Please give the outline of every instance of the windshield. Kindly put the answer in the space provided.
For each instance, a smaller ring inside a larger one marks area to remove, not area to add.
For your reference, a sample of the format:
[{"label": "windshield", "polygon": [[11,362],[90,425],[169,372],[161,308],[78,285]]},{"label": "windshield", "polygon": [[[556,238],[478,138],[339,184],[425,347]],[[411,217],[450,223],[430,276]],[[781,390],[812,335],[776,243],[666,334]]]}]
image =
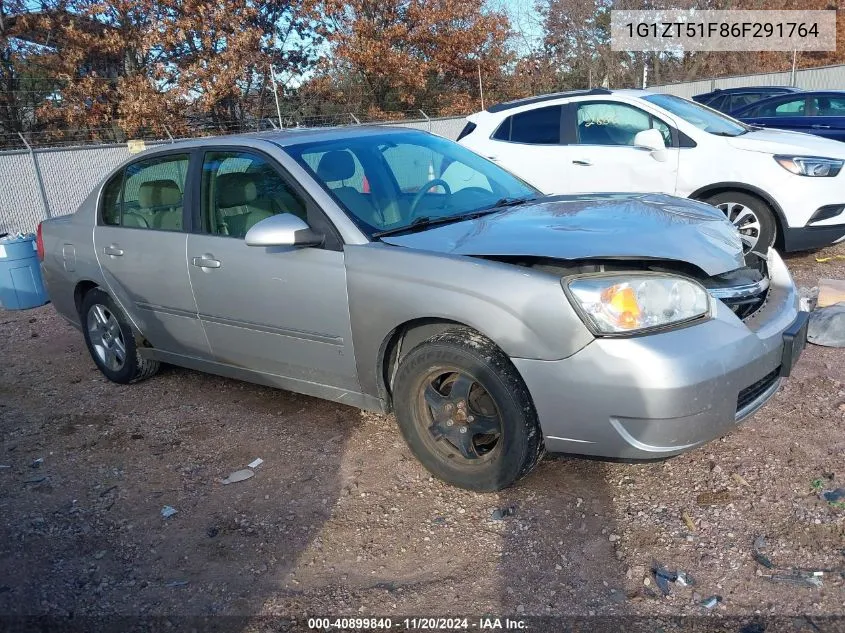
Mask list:
[{"label": "windshield", "polygon": [[365,233],[372,237],[377,233],[396,230],[433,221],[475,213],[515,200],[536,197],[540,192],[508,172],[452,141],[418,131],[358,134],[351,130],[345,138],[288,146],[285,150],[311,173],[320,185],[327,190]]},{"label": "windshield", "polygon": [[711,134],[723,136],[738,136],[749,131],[749,127],[727,116],[696,103],[672,95],[662,94],[651,94],[643,98],[648,101],[683,119],[698,128]]}]

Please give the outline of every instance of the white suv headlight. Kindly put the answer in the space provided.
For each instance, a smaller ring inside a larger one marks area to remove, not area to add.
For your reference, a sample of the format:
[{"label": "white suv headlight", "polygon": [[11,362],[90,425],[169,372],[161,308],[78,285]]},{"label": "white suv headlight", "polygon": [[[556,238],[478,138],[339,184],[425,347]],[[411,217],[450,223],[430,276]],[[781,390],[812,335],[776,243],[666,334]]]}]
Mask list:
[{"label": "white suv headlight", "polygon": [[842,168],[845,161],[838,159],[808,156],[793,156],[777,155],[773,158],[785,169],[796,175],[815,177],[833,177],[837,175]]},{"label": "white suv headlight", "polygon": [[710,297],[701,285],[691,280],[670,275],[627,273],[576,277],[564,281],[571,301],[579,311],[587,324],[596,334],[614,334],[633,333],[680,323],[703,317],[710,312]]}]

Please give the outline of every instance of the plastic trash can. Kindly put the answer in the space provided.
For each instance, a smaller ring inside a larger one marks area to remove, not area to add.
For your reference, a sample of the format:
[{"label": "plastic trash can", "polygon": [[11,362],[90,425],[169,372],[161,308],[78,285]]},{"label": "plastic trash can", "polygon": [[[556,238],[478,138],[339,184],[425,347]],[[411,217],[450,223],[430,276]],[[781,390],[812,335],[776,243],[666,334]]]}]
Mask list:
[{"label": "plastic trash can", "polygon": [[9,310],[19,310],[37,307],[43,305],[49,301],[48,297],[45,291],[36,250],[35,235],[26,235],[21,237],[0,238],[0,307]]}]

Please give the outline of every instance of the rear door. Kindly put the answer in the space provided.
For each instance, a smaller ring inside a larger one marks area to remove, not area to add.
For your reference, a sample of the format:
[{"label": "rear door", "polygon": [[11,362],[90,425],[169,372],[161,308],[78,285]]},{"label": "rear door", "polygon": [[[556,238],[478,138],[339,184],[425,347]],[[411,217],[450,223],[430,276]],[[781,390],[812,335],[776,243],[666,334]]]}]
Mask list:
[{"label": "rear door", "polygon": [[[254,150],[227,147],[207,150],[203,154],[199,192],[194,219],[195,227],[187,242],[188,266],[199,312],[215,359],[221,363],[282,378],[275,383],[305,393],[324,395],[315,386],[328,385],[342,390],[359,391],[353,352],[342,245],[329,221],[272,158]],[[261,220],[278,213],[293,213],[308,223],[317,232],[327,236],[324,245],[317,247],[251,247],[243,241],[248,230]]]},{"label": "rear door", "polygon": [[187,234],[185,230],[185,203],[190,204],[190,192],[186,185],[189,163],[189,152],[177,152],[140,160],[129,165],[106,183],[101,198],[98,222],[94,232],[95,251],[111,295],[118,300],[152,345],[164,351],[207,359],[209,350],[191,289],[185,257]]},{"label": "rear door", "polygon": [[564,106],[555,105],[534,108],[510,115],[500,124],[489,141],[476,151],[532,184],[545,193],[564,193],[571,190],[573,173],[561,135],[561,128]]},{"label": "rear door", "polygon": [[[562,148],[561,156],[570,167],[571,177],[567,180],[568,192],[577,193],[602,192],[658,192],[671,194],[675,192],[678,169],[679,152],[672,127],[661,118],[645,110],[627,103],[604,100],[585,100],[573,102],[567,110],[565,137],[574,139]],[[653,128],[661,132],[666,148],[663,156],[632,144],[638,132]]]}]

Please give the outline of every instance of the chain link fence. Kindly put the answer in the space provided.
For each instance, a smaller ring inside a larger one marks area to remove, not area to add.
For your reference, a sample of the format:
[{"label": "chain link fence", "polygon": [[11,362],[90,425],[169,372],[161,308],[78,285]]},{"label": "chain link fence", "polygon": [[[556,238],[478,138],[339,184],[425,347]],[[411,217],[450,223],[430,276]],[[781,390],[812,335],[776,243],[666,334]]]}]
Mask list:
[{"label": "chain link fence", "polygon": [[[0,233],[33,232],[42,219],[73,213],[85,198],[108,173],[130,155],[129,143],[67,147],[32,147],[26,143],[27,149],[0,152]],[[455,140],[465,123],[464,117],[427,118],[376,123],[424,130]],[[172,142],[158,139],[145,141],[146,148]],[[346,115],[346,125],[356,125],[356,118]],[[331,123],[340,123],[336,117]]]}]

